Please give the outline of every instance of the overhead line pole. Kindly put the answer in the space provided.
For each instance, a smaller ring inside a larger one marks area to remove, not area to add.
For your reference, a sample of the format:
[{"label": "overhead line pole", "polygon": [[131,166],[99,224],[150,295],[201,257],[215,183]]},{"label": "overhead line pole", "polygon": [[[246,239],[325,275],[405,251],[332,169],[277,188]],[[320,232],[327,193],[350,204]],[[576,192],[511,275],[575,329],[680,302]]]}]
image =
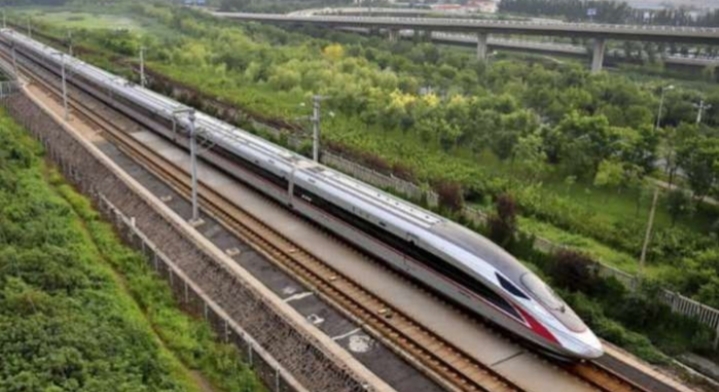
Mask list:
[{"label": "overhead line pole", "polygon": [[65,57],[65,53],[60,53],[61,59],[62,68],[61,66],[62,82],[63,105],[64,107],[64,121],[68,121],[69,117],[68,104],[67,95],[66,74]]},{"label": "overhead line pole", "polygon": [[661,90],[661,94],[660,103],[654,129],[656,131],[660,126],[663,107],[664,102],[665,92],[668,90],[673,90],[675,86],[671,85],[668,85],[670,86],[663,87]]},{"label": "overhead line pole", "polygon": [[197,156],[197,140],[196,117],[196,112],[194,108],[188,107],[184,107],[173,110],[171,113],[173,121],[173,132],[176,132],[176,126],[178,125],[177,116],[181,114],[187,114],[189,122],[190,154],[191,193],[191,203],[192,213],[189,222],[193,227],[197,227],[203,224],[204,222],[199,215],[198,190]]},{"label": "overhead line pole", "polygon": [[68,37],[68,52],[70,56],[74,56],[73,49],[72,35],[72,31],[70,30],[69,29],[67,33]]},{"label": "overhead line pole", "polygon": [[144,60],[144,54],[145,50],[144,46],[140,46],[140,83],[142,88],[146,87],[145,67]]},{"label": "overhead line pole", "polygon": [[651,208],[644,241],[640,257],[639,264],[639,272],[638,277],[641,281],[644,270],[647,250],[650,242],[653,224],[656,210],[656,206],[658,201],[659,191],[659,186],[656,186],[655,189]]},{"label": "overhead line pole", "polygon": [[189,116],[190,123],[191,161],[192,191],[192,217],[191,221],[192,225],[201,223],[199,217],[199,213],[197,191],[198,182],[197,175],[197,147],[195,123],[195,110],[191,109]]},{"label": "overhead line pole", "polygon": [[318,95],[313,95],[313,115],[311,119],[313,124],[313,159],[315,162],[319,162],[319,143],[320,121],[320,102],[322,97]]},{"label": "overhead line pole", "polygon": [[698,110],[696,122],[696,124],[700,124],[702,119],[703,111],[706,110],[713,108],[711,107],[713,106],[709,104],[705,104],[704,100],[700,100],[700,104],[694,104],[694,105]]},{"label": "overhead line pole", "polygon": [[[646,231],[639,262],[639,270],[638,278],[641,283],[642,276],[644,272],[645,263],[647,250],[650,242],[652,230],[659,194],[659,187],[657,186],[654,191],[653,199],[648,220]],[[662,87],[661,92],[660,104],[658,109],[657,118],[655,124],[655,130],[659,129],[661,122],[661,118],[665,94],[666,91],[675,89],[673,85]]]},{"label": "overhead line pole", "polygon": [[16,78],[18,78],[17,60],[15,43],[14,41],[11,43],[12,53],[13,71]]}]

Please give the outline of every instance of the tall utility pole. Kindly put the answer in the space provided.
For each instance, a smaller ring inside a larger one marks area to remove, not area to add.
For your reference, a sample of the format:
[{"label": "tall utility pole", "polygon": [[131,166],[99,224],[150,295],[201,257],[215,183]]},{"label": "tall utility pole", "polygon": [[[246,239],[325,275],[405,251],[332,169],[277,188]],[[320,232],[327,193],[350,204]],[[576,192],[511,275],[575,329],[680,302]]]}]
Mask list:
[{"label": "tall utility pole", "polygon": [[145,67],[144,64],[144,54],[145,50],[144,46],[140,46],[140,83],[142,88],[146,87]]},{"label": "tall utility pole", "polygon": [[199,213],[197,191],[198,182],[197,175],[197,145],[195,123],[195,110],[191,108],[189,112],[190,130],[190,139],[191,161],[192,192],[192,216],[190,223],[194,225],[199,225],[201,222],[199,218]]},{"label": "tall utility pole", "polygon": [[313,159],[315,162],[319,162],[319,144],[320,122],[320,104],[322,97],[318,95],[313,95],[313,114],[311,118],[313,125]]},{"label": "tall utility pole", "polygon": [[704,100],[700,100],[700,104],[693,104],[694,107],[698,109],[696,123],[699,124],[701,123],[703,112],[705,110],[711,109],[712,105],[708,104],[705,104]]},{"label": "tall utility pole", "polygon": [[14,40],[11,44],[12,53],[13,71],[15,78],[18,78],[18,74],[17,61],[15,44]]},{"label": "tall utility pole", "polygon": [[[186,114],[189,121],[190,155],[191,190],[192,215],[188,222],[194,227],[198,227],[205,222],[199,217],[198,185],[197,158],[198,153],[196,121],[196,112],[194,108],[184,107],[172,110],[173,127],[178,126],[177,115]],[[180,122],[179,125],[184,125],[184,122]]]},{"label": "tall utility pole", "polygon": [[668,85],[670,86],[663,87],[661,90],[661,95],[659,108],[654,129],[655,131],[660,127],[662,112],[665,93],[668,90],[673,90],[674,86],[672,85]]},{"label": "tall utility pole", "polygon": [[640,257],[639,264],[639,272],[638,276],[640,280],[644,272],[645,261],[646,257],[646,253],[650,242],[656,207],[658,201],[659,191],[659,186],[657,185],[654,192],[652,204],[646,230],[645,237]]},{"label": "tall utility pole", "polygon": [[74,56],[73,50],[72,31],[70,30],[69,29],[67,33],[68,45],[68,52],[70,56]]},{"label": "tall utility pole", "polygon": [[61,60],[62,68],[61,66],[62,82],[63,103],[64,107],[64,121],[68,121],[69,117],[68,106],[67,94],[66,77],[65,54],[61,53]]}]

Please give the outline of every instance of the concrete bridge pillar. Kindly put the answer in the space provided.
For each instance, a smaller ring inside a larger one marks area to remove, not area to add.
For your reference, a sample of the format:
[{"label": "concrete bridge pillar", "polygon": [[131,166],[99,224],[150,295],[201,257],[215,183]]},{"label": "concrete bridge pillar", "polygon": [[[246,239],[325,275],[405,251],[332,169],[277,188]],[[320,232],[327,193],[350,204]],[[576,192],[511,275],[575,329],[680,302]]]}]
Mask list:
[{"label": "concrete bridge pillar", "polygon": [[413,31],[413,40],[416,42],[426,42],[431,41],[431,32],[430,30],[422,29],[416,29],[414,30]]},{"label": "concrete bridge pillar", "polygon": [[592,62],[591,67],[591,73],[599,73],[602,69],[605,51],[605,40],[602,38],[596,38],[594,41]]},{"label": "concrete bridge pillar", "polygon": [[399,30],[395,29],[389,29],[388,32],[388,38],[390,42],[394,43],[398,41],[399,39]]},{"label": "concrete bridge pillar", "polygon": [[477,59],[481,62],[487,61],[488,47],[487,43],[488,37],[488,33],[480,32],[477,36]]}]

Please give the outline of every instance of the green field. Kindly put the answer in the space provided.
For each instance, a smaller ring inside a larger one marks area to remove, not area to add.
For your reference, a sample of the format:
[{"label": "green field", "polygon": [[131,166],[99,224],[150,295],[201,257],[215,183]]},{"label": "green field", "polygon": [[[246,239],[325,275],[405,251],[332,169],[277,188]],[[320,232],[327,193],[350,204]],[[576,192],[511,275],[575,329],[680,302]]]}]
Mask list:
[{"label": "green field", "polygon": [[142,32],[144,29],[140,23],[130,17],[112,14],[90,12],[72,11],[62,11],[44,8],[42,9],[31,9],[23,10],[17,13],[18,17],[17,23],[21,25],[27,22],[28,16],[33,23],[39,23],[57,25],[61,25],[65,28],[74,30],[79,29],[90,29],[125,30],[138,32]]}]

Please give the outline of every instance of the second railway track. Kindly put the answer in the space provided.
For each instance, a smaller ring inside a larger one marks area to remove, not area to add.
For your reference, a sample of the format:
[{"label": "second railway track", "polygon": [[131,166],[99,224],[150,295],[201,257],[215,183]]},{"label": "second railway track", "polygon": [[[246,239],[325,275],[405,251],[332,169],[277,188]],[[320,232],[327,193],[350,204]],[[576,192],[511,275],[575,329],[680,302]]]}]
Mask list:
[{"label": "second railway track", "polygon": [[[464,351],[413,320],[399,309],[395,308],[290,240],[211,188],[201,183],[199,189],[199,196],[203,210],[223,224],[228,229],[278,266],[296,277],[340,311],[361,323],[365,330],[386,344],[399,354],[422,368],[425,372],[450,390],[465,391],[526,391],[490,367],[479,362]],[[182,169],[148,148],[121,129],[96,113],[96,109],[87,96],[77,97],[75,93],[69,103],[76,115],[80,115],[92,122],[104,131],[105,137],[185,198],[190,198],[189,175]],[[565,370],[593,386],[598,390],[608,392],[631,391],[648,391],[596,364],[590,362],[563,366]],[[27,66],[22,64],[24,72],[52,95],[61,100],[62,95],[57,85],[57,76],[41,69],[41,65]]]}]

